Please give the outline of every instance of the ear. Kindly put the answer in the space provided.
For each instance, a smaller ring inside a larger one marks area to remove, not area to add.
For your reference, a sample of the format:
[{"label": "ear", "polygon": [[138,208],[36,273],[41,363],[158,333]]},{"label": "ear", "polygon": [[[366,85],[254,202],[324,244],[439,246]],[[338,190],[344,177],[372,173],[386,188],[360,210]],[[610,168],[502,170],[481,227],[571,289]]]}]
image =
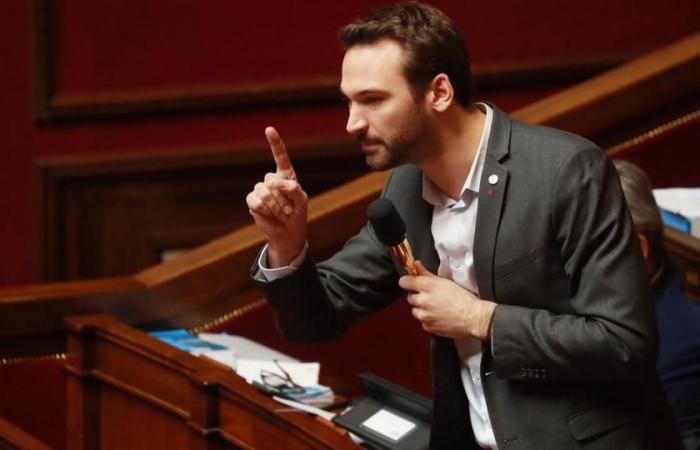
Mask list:
[{"label": "ear", "polygon": [[444,73],[440,73],[433,78],[428,87],[426,98],[429,107],[438,112],[444,112],[453,103],[454,97],[454,90],[448,76]]},{"label": "ear", "polygon": [[647,236],[642,233],[637,233],[637,235],[642,251],[645,260],[648,260],[649,258],[650,245]]}]

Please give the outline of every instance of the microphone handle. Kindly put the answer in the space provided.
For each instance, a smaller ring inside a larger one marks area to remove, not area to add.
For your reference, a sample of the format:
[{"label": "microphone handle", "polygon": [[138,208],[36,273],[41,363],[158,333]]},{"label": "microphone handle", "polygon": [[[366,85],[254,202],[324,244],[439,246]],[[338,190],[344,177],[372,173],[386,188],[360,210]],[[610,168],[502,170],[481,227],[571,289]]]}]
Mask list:
[{"label": "microphone handle", "polygon": [[406,270],[409,274],[415,276],[419,274],[415,266],[415,261],[412,252],[411,247],[406,239],[397,245],[391,247],[391,252],[394,257]]}]

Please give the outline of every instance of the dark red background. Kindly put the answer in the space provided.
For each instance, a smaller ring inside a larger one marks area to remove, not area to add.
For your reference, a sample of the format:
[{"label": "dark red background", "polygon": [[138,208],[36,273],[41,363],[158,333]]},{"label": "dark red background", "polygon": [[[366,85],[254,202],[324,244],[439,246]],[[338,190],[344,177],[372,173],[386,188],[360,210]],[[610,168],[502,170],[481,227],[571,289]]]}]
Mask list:
[{"label": "dark red background", "polygon": [[[277,1],[266,2],[158,0],[116,2],[105,0],[54,1],[56,25],[50,37],[55,46],[57,95],[92,95],[234,84],[241,81],[282,79],[338,74],[341,53],[334,40],[338,26],[383,2]],[[40,156],[129,151],[140,149],[167,151],[185,146],[212,146],[261,139],[264,125],[275,124],[286,137],[337,135],[344,132],[343,106],[247,107],[213,112],[131,117],[108,120],[87,118],[78,122],[35,124],[32,119],[34,23],[32,19],[32,0],[0,2],[0,248],[2,252],[0,287],[34,282],[37,263],[36,181],[33,177],[33,159]],[[506,0],[497,2],[442,1],[434,2],[454,17],[463,28],[475,62],[516,61],[565,58],[572,59],[643,52],[700,29],[700,3],[695,0],[677,0],[669,4],[651,0],[635,1],[592,0],[580,2]],[[508,110],[552,91],[543,89],[497,95],[495,100]]]},{"label": "dark red background", "polygon": [[[123,94],[233,85],[239,82],[275,80],[337,74],[342,54],[334,40],[337,27],[383,2],[284,1],[242,2],[234,0],[150,0],[123,2],[104,0],[54,0],[56,25],[49,37],[55,46],[57,96]],[[286,138],[343,134],[345,113],[342,105],[265,106],[153,116],[130,116],[108,120],[88,116],[77,122],[51,122],[38,125],[32,119],[35,71],[32,57],[35,31],[31,7],[49,0],[0,1],[0,262],[0,287],[34,282],[37,265],[37,187],[33,172],[35,158],[54,155],[96,154],[144,150],[169,152],[183,147],[216,147],[263,139],[262,129],[274,123]],[[590,59],[603,56],[637,54],[672,41],[700,29],[700,1],[676,0],[664,3],[657,0],[590,0],[581,2],[506,0],[494,2],[441,1],[435,1],[461,25],[476,63]],[[3,386],[33,386],[32,396],[44,402],[29,401],[22,390],[13,390],[0,404],[26,406],[1,413],[49,443],[60,447],[63,440],[62,417],[65,393],[59,380],[64,376],[59,363],[39,361],[31,365],[8,366],[1,373]],[[559,88],[554,85],[496,93],[490,98],[509,111]],[[270,345],[289,346],[270,333]],[[369,360],[364,362],[370,372],[382,362]],[[399,367],[384,376],[401,379]],[[661,182],[671,184],[674,173],[668,173]]]}]

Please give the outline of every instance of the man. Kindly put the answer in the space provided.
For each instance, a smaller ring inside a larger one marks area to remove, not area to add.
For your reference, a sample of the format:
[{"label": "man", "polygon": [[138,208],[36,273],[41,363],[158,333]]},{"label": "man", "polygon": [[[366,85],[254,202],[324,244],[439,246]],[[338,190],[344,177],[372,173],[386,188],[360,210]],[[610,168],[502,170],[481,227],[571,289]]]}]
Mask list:
[{"label": "man", "polygon": [[651,184],[643,171],[628,161],[616,160],[614,163],[619,175],[623,191],[627,201],[646,264],[648,273],[652,280],[655,297],[656,315],[659,331],[659,353],[657,361],[657,368],[666,394],[670,402],[677,425],[681,433],[686,450],[700,450],[700,306],[685,296],[682,290],[681,275],[677,267],[666,255],[663,245],[663,225],[658,208],[651,190]]},{"label": "man", "polygon": [[263,286],[281,332],[292,340],[321,340],[336,336],[358,317],[384,307],[407,291],[413,315],[432,337],[433,413],[430,448],[607,449],[678,448],[654,369],[655,348],[654,321],[643,264],[614,169],[601,151],[586,140],[564,132],[518,123],[492,105],[473,103],[469,61],[461,33],[445,14],[419,2],[386,6],[341,29],[339,36],[346,52],[343,60],[341,90],[349,104],[347,131],[359,139],[369,167],[379,170],[393,168],[382,195],[393,201],[407,225],[407,237],[420,263],[418,276],[407,276],[367,226],[336,255],[316,266],[306,255],[306,199],[278,133],[270,127],[265,131],[278,167],[246,197],[252,216],[268,239],[252,274]]}]

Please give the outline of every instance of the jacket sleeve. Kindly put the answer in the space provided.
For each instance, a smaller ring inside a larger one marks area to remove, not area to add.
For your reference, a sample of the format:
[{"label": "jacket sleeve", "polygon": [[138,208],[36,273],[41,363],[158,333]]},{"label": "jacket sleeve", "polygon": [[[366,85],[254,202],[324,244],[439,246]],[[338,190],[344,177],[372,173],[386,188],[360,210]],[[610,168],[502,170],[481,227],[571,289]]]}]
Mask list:
[{"label": "jacket sleeve", "polygon": [[531,309],[521,306],[499,305],[495,313],[492,332],[493,366],[502,377],[514,379],[640,379],[653,371],[656,347],[656,333],[649,282],[624,198],[614,167],[599,149],[592,147],[574,152],[563,161],[551,186],[551,225],[568,281],[569,290],[568,313],[561,314],[542,309]]},{"label": "jacket sleeve", "polygon": [[[399,297],[402,293],[398,285],[400,274],[388,251],[377,239],[369,225],[365,225],[359,233],[347,241],[341,250],[328,260],[317,264],[309,256],[294,274],[269,282],[265,281],[258,272],[257,263],[253,265],[251,276],[262,288],[275,317],[277,328],[286,339],[303,342],[322,341],[338,337],[359,317],[387,306]],[[385,193],[391,181],[391,176],[385,187]]]}]

